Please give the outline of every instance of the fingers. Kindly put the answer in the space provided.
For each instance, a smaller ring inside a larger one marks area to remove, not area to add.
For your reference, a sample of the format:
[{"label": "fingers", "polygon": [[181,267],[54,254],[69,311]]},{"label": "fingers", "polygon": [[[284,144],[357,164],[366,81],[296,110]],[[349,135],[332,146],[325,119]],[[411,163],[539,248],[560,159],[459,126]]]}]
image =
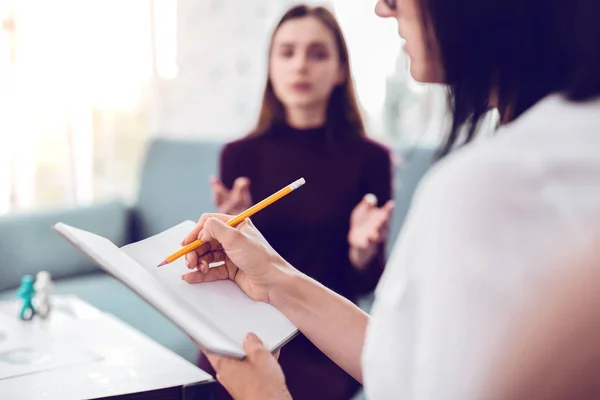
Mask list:
[{"label": "fingers", "polygon": [[[248,333],[244,339],[243,346],[248,362],[255,362],[258,358],[266,356],[272,356],[270,352],[265,348],[261,340],[253,333]],[[200,349],[206,356],[213,367],[218,372],[229,364],[242,362],[242,361],[218,355],[206,350],[198,345]],[[280,351],[277,351],[276,355],[279,356]]]},{"label": "fingers", "polygon": [[361,221],[356,223],[360,233],[352,238],[352,244],[359,249],[365,249],[375,245],[380,242],[386,240],[389,222],[394,208],[394,202],[391,200],[387,201],[381,208],[376,208],[377,199],[375,195],[371,194],[367,194],[363,198],[359,205],[354,209],[359,211],[354,217],[360,216]]},{"label": "fingers", "polygon": [[201,239],[207,241],[216,240],[226,249],[236,246],[236,243],[244,239],[244,234],[238,229],[229,226],[225,224],[222,219],[216,218],[208,218],[203,225],[202,235]]},{"label": "fingers", "polygon": [[391,217],[394,208],[394,204],[393,200],[389,200],[380,208],[373,211],[374,212],[373,219],[373,223],[377,230],[383,229],[388,223]]},{"label": "fingers", "polygon": [[197,283],[214,282],[212,281],[225,280],[230,279],[230,270],[226,261],[226,263],[220,266],[211,268],[204,272],[198,270],[190,272],[181,276],[185,282],[193,284]]},{"label": "fingers", "polygon": [[370,194],[366,194],[355,208],[355,210],[359,210],[361,214],[367,212],[376,207],[377,203],[377,198],[374,194],[368,193]]},{"label": "fingers", "polygon": [[196,252],[192,251],[193,252],[190,252],[185,255],[186,267],[189,269],[195,269],[199,267],[199,264],[198,255]]},{"label": "fingers", "polygon": [[370,193],[364,196],[362,201],[366,204],[372,207],[375,207],[377,204],[378,200],[376,196],[374,194]]},{"label": "fingers", "polygon": [[230,365],[240,361],[227,357],[221,356],[206,350],[199,346],[201,350],[207,358],[209,362],[217,373],[217,375]]},{"label": "fingers", "polygon": [[372,229],[368,237],[368,245],[372,245],[377,243],[380,239],[380,234],[379,229]]},{"label": "fingers", "polygon": [[202,256],[209,252],[210,250],[214,251],[218,250],[222,248],[220,243],[215,240],[211,240],[204,243],[199,247],[195,250],[195,252],[198,256]]},{"label": "fingers", "polygon": [[221,262],[226,260],[226,254],[217,242],[217,247],[213,250],[208,251],[202,254],[202,253],[194,251],[186,254],[186,265],[188,269],[198,269],[203,272],[205,272],[208,270],[209,264]]},{"label": "fingers", "polygon": [[232,216],[224,214],[212,213],[206,213],[201,216],[196,226],[186,237],[182,242],[181,245],[184,246],[189,244],[196,240],[204,227],[205,222],[210,218],[214,218],[225,222],[232,218]]},{"label": "fingers", "polygon": [[241,196],[241,201],[244,206],[245,207],[249,207],[252,203],[251,194],[248,187],[247,186],[246,190],[242,191]]},{"label": "fingers", "polygon": [[383,208],[378,210],[377,211],[377,215],[374,216],[374,220],[373,224],[372,229],[369,235],[369,240],[371,244],[379,242],[383,240],[387,237],[387,233],[391,212]]},{"label": "fingers", "polygon": [[250,181],[248,178],[244,177],[238,177],[234,182],[232,189],[233,192],[238,194],[249,189]]},{"label": "fingers", "polygon": [[211,187],[212,185],[213,200],[214,204],[218,207],[225,201],[229,192],[223,184],[220,179],[214,177],[210,179]]},{"label": "fingers", "polygon": [[225,251],[221,250],[207,253],[199,258],[198,265],[196,268],[202,272],[209,272],[210,264],[214,264],[219,263],[226,260],[226,256]]},{"label": "fingers", "polygon": [[249,361],[252,362],[256,361],[257,359],[266,355],[272,355],[264,346],[262,342],[256,335],[252,333],[248,333],[244,340],[243,346]]},{"label": "fingers", "polygon": [[180,245],[185,246],[189,244],[198,239],[199,234],[203,228],[204,226],[205,221],[213,215],[216,215],[214,214],[203,214],[198,221],[196,226],[194,228],[186,237],[182,242]]},{"label": "fingers", "polygon": [[[268,356],[272,356],[270,352],[265,348],[261,340],[253,333],[248,333],[244,339],[243,346],[247,359],[250,363],[254,363],[262,357]],[[243,362],[243,361],[230,358],[218,355],[204,349],[198,345],[200,349],[206,356],[216,372],[221,372],[229,366],[233,364],[237,364]],[[275,355],[279,356],[280,350]]]},{"label": "fingers", "polygon": [[231,195],[228,201],[233,204],[239,204],[243,202],[247,199],[249,199],[249,188],[250,182],[248,178],[240,177],[235,180],[231,191]]},{"label": "fingers", "polygon": [[390,216],[395,206],[395,204],[393,200],[388,200],[381,209],[387,213]]},{"label": "fingers", "polygon": [[241,209],[248,207],[251,203],[251,198],[249,190],[250,180],[245,177],[238,177],[234,182],[233,186],[226,199],[221,203],[221,209],[226,210],[237,210],[234,212],[241,212]]},{"label": "fingers", "polygon": [[387,233],[389,226],[390,221],[395,204],[393,200],[389,200],[380,210],[381,211],[380,215],[380,219],[377,224],[379,233],[379,235],[382,240],[387,237]]}]

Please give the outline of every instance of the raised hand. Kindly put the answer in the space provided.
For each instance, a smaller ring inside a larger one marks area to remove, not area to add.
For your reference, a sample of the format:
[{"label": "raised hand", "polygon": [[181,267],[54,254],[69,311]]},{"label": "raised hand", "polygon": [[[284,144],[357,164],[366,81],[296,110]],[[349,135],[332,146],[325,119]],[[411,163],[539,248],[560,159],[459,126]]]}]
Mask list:
[{"label": "raised hand", "polygon": [[252,205],[252,201],[249,188],[250,184],[250,179],[243,177],[239,177],[234,182],[232,189],[228,190],[222,182],[217,178],[212,178],[211,183],[213,194],[213,201],[220,213],[227,214],[236,215],[244,211]]},{"label": "raised hand", "polygon": [[368,193],[354,209],[351,214],[350,227],[348,238],[350,249],[349,256],[352,263],[357,269],[363,269],[373,257],[376,253],[378,244],[387,239],[389,224],[394,205],[392,200],[388,201],[386,204],[379,208],[377,206],[377,199],[375,195]]}]

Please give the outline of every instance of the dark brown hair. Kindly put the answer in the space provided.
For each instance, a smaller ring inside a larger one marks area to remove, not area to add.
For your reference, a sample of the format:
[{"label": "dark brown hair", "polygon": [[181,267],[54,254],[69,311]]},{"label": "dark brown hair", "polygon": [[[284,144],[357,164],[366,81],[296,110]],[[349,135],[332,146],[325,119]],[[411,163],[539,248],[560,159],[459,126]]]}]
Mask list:
[{"label": "dark brown hair", "polygon": [[[363,122],[356,98],[355,91],[350,70],[349,55],[343,33],[334,15],[327,9],[321,6],[313,7],[305,5],[297,5],[286,12],[278,23],[272,35],[269,52],[269,58],[272,52],[273,40],[279,28],[287,21],[311,16],[316,18],[333,33],[339,54],[339,60],[346,78],[342,84],[336,86],[331,93],[327,108],[325,125],[329,136],[337,138],[345,138],[365,136],[365,131]],[[261,135],[267,132],[276,125],[285,123],[285,107],[275,94],[269,73],[263,96],[261,108],[257,125],[250,135],[252,136]]]},{"label": "dark brown hair", "polygon": [[449,103],[453,116],[453,123],[445,142],[440,149],[439,156],[444,156],[457,145],[465,144],[474,138],[480,122],[490,108],[490,98],[495,97],[503,122],[514,120],[548,94],[559,93],[574,101],[584,101],[600,95],[600,25],[597,20],[600,13],[600,0],[469,0],[419,0],[426,32],[431,32],[440,51],[446,83],[449,87]]}]

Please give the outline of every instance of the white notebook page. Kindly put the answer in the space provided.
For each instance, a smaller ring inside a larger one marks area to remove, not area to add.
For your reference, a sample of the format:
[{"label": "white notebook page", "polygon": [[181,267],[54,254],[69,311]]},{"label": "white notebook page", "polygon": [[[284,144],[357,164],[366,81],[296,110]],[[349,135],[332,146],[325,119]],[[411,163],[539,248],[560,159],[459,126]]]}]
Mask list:
[{"label": "white notebook page", "polygon": [[207,283],[191,284],[182,280],[180,275],[190,272],[187,268],[183,257],[170,264],[157,268],[158,264],[175,251],[181,248],[181,242],[195,226],[195,222],[187,221],[150,238],[124,247],[121,249],[135,260],[160,281],[165,283],[192,307],[198,310],[212,321],[236,343],[241,345],[245,336],[249,331],[255,333],[263,342],[267,348],[273,350],[289,339],[296,331],[295,326],[275,308],[267,304],[252,300],[233,282],[228,280]]},{"label": "white notebook page", "polygon": [[197,284],[189,284],[181,280],[181,275],[188,271],[182,258],[171,264],[158,268],[156,267],[165,257],[181,247],[180,242],[195,225],[192,221],[187,221],[168,230],[145,240],[120,248],[101,236],[60,223],[56,225],[55,229],[92,258],[106,270],[127,285],[176,324],[196,341],[210,350],[220,353],[240,357],[244,355],[242,343],[246,332],[253,332],[259,336],[267,348],[274,350],[289,340],[297,331],[291,322],[276,309],[266,304],[254,301],[247,296],[231,281],[225,281]]}]

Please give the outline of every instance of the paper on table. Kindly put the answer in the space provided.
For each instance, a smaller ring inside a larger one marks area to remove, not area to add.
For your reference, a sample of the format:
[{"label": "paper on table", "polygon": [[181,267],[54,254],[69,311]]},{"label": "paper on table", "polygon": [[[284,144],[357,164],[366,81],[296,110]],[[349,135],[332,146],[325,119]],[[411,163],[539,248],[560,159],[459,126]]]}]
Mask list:
[{"label": "paper on table", "polygon": [[42,343],[33,347],[23,346],[25,347],[10,348],[0,349],[0,380],[29,374],[44,371],[101,360],[101,357],[83,349],[78,349],[71,346],[53,347],[46,346]]},{"label": "paper on table", "polygon": [[81,364],[98,361],[102,358],[100,355],[70,343],[63,343],[53,340],[36,340],[36,332],[44,331],[44,324],[37,324],[33,321],[20,321],[15,313],[11,317],[0,313],[0,334],[2,338],[0,342],[0,381],[4,379]]},{"label": "paper on table", "polygon": [[61,223],[56,225],[55,229],[92,258],[104,269],[123,282],[175,323],[196,341],[210,350],[218,353],[241,357],[245,355],[242,344],[245,333],[252,332],[259,336],[267,348],[275,350],[284,344],[296,334],[297,330],[291,322],[272,306],[250,299],[232,281],[225,281],[197,284],[189,284],[181,280],[181,275],[188,271],[182,258],[171,264],[157,268],[158,263],[180,246],[181,241],[195,225],[192,221],[187,221],[152,237],[124,247],[120,249],[105,238]]}]

